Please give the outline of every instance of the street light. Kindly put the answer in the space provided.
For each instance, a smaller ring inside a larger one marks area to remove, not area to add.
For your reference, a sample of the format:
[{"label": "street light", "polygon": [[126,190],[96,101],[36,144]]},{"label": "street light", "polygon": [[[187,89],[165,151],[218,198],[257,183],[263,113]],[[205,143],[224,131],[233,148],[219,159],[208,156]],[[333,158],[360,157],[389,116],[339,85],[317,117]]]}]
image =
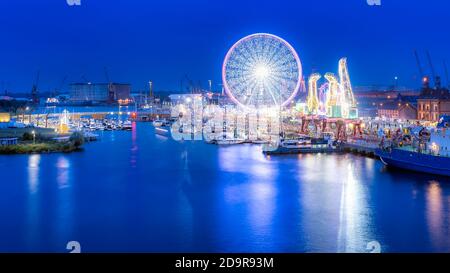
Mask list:
[{"label": "street light", "polygon": [[32,133],[33,139],[33,144],[35,144],[35,137],[36,135],[34,130],[30,133]]}]

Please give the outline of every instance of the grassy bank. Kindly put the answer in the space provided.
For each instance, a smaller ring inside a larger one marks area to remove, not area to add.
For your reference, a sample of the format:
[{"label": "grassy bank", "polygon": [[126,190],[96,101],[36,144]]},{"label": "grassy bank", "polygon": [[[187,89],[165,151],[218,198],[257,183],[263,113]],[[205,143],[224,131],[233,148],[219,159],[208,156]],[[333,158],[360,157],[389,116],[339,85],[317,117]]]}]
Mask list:
[{"label": "grassy bank", "polygon": [[81,150],[81,147],[76,146],[73,142],[60,143],[52,142],[47,142],[45,143],[35,143],[37,144],[29,143],[21,143],[17,145],[7,146],[0,146],[0,154],[24,154],[41,153],[45,153],[62,152],[67,153],[76,151]]},{"label": "grassy bank", "polygon": [[[84,143],[84,137],[82,133],[77,132],[73,133],[67,141],[63,142],[59,142],[51,139],[58,136],[53,130],[49,131],[48,129],[36,128],[32,129],[26,128],[28,129],[16,129],[0,130],[0,137],[15,137],[19,138],[19,143],[16,145],[4,146],[0,146],[0,154],[20,154],[43,153],[63,152],[67,153],[81,150]],[[33,137],[32,131],[36,132]]]},{"label": "grassy bank", "polygon": [[45,138],[51,138],[56,137],[59,135],[53,130],[55,129],[45,128],[7,128],[5,129],[0,129],[0,138],[9,138],[13,137],[22,138],[25,133],[29,133],[29,134],[33,131],[35,131],[36,135]]}]

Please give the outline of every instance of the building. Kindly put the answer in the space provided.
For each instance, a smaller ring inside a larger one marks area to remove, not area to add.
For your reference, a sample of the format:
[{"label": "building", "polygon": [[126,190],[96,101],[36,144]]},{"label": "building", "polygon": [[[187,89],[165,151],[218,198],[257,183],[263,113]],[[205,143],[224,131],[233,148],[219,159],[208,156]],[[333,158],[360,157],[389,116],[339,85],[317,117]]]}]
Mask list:
[{"label": "building", "polygon": [[114,103],[120,100],[125,100],[130,98],[131,88],[131,84],[110,83],[112,84],[104,83],[75,83],[71,84],[70,99],[73,102],[85,102],[108,103]]},{"label": "building", "polygon": [[203,99],[203,98],[202,94],[173,94],[168,96],[172,105],[187,104],[188,104],[195,100],[199,100],[202,101]]},{"label": "building", "polygon": [[[392,110],[397,110],[398,103],[409,103],[413,108],[417,108],[417,99],[420,93],[420,90],[416,90],[397,87],[355,87],[355,97],[358,102],[358,106],[359,116],[363,117],[388,116],[392,114]],[[413,119],[417,119],[417,112],[416,115]]]},{"label": "building", "polygon": [[432,89],[429,85],[429,80],[426,76],[423,80],[424,86],[419,97],[417,98],[418,112],[417,119],[426,121],[430,121],[437,122],[442,115],[450,115],[450,94],[449,90],[440,86],[440,80],[436,79],[436,87]]},{"label": "building", "polygon": [[18,143],[18,138],[0,138],[0,146],[6,146],[17,145]]},{"label": "building", "polygon": [[8,123],[12,120],[11,119],[10,113],[2,112],[0,112],[0,123]]},{"label": "building", "polygon": [[412,120],[416,119],[417,115],[417,108],[412,104],[407,102],[389,101],[391,102],[384,103],[379,106],[377,115],[381,118],[401,119],[408,120]]}]

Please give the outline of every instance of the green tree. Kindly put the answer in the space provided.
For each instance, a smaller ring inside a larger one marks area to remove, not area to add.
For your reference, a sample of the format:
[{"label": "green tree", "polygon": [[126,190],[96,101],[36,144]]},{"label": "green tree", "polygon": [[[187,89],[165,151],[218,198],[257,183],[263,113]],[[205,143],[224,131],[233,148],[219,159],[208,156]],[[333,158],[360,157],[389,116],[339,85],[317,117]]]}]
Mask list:
[{"label": "green tree", "polygon": [[84,143],[84,135],[80,132],[75,132],[70,136],[70,140],[76,148],[80,148]]}]

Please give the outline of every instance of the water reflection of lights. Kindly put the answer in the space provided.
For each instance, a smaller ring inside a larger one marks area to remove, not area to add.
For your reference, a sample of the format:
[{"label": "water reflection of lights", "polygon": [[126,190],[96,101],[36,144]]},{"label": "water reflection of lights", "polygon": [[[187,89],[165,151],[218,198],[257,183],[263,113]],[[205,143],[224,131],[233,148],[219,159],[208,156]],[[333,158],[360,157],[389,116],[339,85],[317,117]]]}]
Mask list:
[{"label": "water reflection of lights", "polygon": [[274,213],[275,203],[276,190],[271,182],[263,182],[259,183],[252,183],[249,188],[250,203],[249,206],[250,213],[249,218],[254,231],[260,235],[265,234],[268,232],[267,228],[272,226],[271,225]]},{"label": "water reflection of lights", "polygon": [[342,185],[339,216],[338,247],[337,252],[360,252],[364,250],[367,242],[374,240],[376,238],[370,238],[369,222],[367,208],[365,192],[361,181],[355,178],[355,169],[352,163],[349,163],[347,167],[347,179],[342,180]]},{"label": "water reflection of lights", "polygon": [[27,224],[28,228],[26,238],[27,236],[27,242],[34,243],[39,237],[39,231],[36,224],[39,219],[39,213],[41,208],[40,203],[40,194],[37,194],[39,186],[40,180],[39,182],[40,164],[41,156],[38,154],[34,154],[28,156],[28,183],[29,193],[27,203]]},{"label": "water reflection of lights", "polygon": [[443,210],[442,195],[442,191],[439,182],[435,181],[431,181],[426,193],[426,217],[428,222],[428,226],[431,237],[431,241],[437,249],[440,249],[448,243],[447,235],[443,231],[442,224],[443,226],[443,216],[442,212]]},{"label": "water reflection of lights", "polygon": [[221,169],[228,172],[245,174],[250,176],[247,182],[243,183],[231,183],[224,188],[224,198],[226,202],[238,208],[242,206],[245,211],[245,219],[251,228],[251,234],[260,240],[261,236],[268,236],[273,233],[270,230],[273,226],[272,220],[275,213],[277,189],[275,185],[277,170],[276,162],[269,161],[261,152],[250,145],[242,145],[234,147],[219,148],[219,162]]},{"label": "water reflection of lights", "polygon": [[37,192],[39,184],[39,174],[40,162],[41,156],[38,154],[33,154],[35,155],[30,155],[28,159],[28,174],[29,190],[32,194]]},{"label": "water reflection of lights", "polygon": [[133,168],[135,168],[137,165],[137,156],[138,148],[137,141],[137,137],[136,122],[133,122],[132,125],[132,145],[131,150],[130,163]]},{"label": "water reflection of lights", "polygon": [[59,189],[62,189],[68,186],[69,175],[70,167],[70,163],[65,156],[60,156],[58,159],[56,166],[57,168],[57,181]]},{"label": "water reflection of lights", "polygon": [[[221,169],[222,169],[228,172],[249,173],[255,177],[267,178],[268,177],[274,176],[277,170],[271,161],[262,154],[259,149],[255,149],[250,145],[239,145],[241,146],[229,147],[219,149],[219,162]],[[252,164],[247,164],[247,162],[252,162]]]},{"label": "water reflection of lights", "polygon": [[225,188],[224,195],[225,201],[236,208],[243,208],[246,214],[243,220],[248,221],[248,224],[251,228],[251,234],[259,239],[263,236],[273,236],[273,232],[269,229],[273,228],[273,218],[275,213],[276,201],[276,189],[272,181],[259,182],[243,183],[235,185],[230,185]]}]

